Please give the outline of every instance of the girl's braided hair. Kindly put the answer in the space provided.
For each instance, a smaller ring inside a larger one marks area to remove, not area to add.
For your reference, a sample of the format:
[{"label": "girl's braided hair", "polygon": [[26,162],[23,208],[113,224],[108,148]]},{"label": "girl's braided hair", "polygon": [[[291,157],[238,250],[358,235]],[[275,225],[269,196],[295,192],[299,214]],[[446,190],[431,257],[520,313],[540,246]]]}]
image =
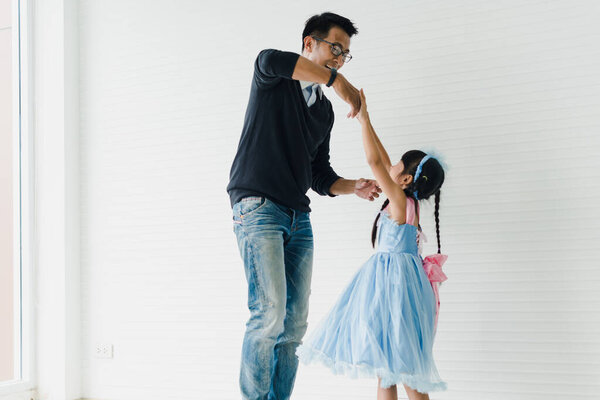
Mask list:
[{"label": "girl's braided hair", "polygon": [[[439,162],[434,158],[429,158],[422,166],[421,172],[417,179],[412,181],[410,185],[403,190],[406,196],[415,200],[416,212],[418,215],[418,200],[424,200],[430,198],[433,194],[435,197],[435,209],[434,214],[436,225],[436,232],[438,248],[438,253],[441,253],[439,222],[439,218],[440,190],[445,178],[444,170]],[[414,177],[419,164],[427,154],[419,150],[409,150],[402,157],[404,168],[401,174],[408,174]],[[371,239],[374,248],[377,235],[377,224],[381,214],[378,214],[373,225]],[[381,208],[382,211],[389,204],[389,200],[385,200]],[[418,199],[415,195],[416,191],[418,194]]]}]

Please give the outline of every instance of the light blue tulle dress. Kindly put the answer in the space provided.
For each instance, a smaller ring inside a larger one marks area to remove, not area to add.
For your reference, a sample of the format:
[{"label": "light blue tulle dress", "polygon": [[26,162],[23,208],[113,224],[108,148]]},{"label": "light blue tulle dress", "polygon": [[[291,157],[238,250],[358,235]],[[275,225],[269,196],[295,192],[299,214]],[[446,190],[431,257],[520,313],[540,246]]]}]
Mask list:
[{"label": "light blue tulle dress", "polygon": [[332,309],[297,350],[298,357],[305,364],[317,361],[327,366],[336,374],[345,374],[352,378],[363,377],[379,377],[383,388],[403,383],[422,393],[445,390],[447,384],[441,380],[433,360],[432,349],[435,335],[436,299],[429,279],[424,270],[417,242],[418,228],[413,225],[415,210],[414,201],[407,201],[407,224],[398,225],[384,210],[380,219],[377,250],[357,272]]}]

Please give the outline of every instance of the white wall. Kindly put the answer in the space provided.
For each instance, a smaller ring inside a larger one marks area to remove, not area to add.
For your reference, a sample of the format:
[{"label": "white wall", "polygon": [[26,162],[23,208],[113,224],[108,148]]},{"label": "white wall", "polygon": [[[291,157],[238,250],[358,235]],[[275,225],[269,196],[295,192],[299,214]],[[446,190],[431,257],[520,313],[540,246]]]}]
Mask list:
[{"label": "white wall", "polygon": [[[437,148],[450,165],[441,205],[442,248],[449,256],[435,353],[441,375],[449,382],[449,392],[434,395],[433,399],[597,399],[600,386],[600,273],[595,256],[599,235],[598,185],[600,105],[599,5],[593,1],[397,1],[373,2],[353,1],[285,3],[272,1],[234,2],[86,0],[80,2],[81,247],[83,395],[95,399],[238,399],[238,367],[245,321],[245,280],[232,229],[225,186],[243,122],[254,58],[260,49],[271,47],[299,52],[303,22],[314,13],[331,10],[352,18],[361,30],[350,46],[355,58],[341,72],[366,92],[374,125],[394,158],[411,148]],[[379,206],[351,197],[329,199],[311,195],[316,246],[309,331],[315,325],[369,253],[370,224]],[[371,176],[363,157],[357,121],[345,121],[347,106],[326,89],[337,115],[331,146],[332,164],[346,178]],[[300,366],[294,399],[338,398],[353,399],[374,398],[375,382],[334,377],[322,368]],[[426,251],[434,252],[432,206],[423,209],[422,222],[431,239]],[[114,344],[114,359],[96,359],[92,351],[97,343]]]}]

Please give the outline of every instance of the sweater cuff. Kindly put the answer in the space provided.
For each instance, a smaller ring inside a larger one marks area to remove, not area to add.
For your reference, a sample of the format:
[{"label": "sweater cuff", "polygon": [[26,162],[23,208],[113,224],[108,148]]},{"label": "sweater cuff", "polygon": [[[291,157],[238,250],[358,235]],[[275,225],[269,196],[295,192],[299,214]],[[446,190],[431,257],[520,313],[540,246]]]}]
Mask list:
[{"label": "sweater cuff", "polygon": [[337,180],[343,178],[334,173],[332,176],[325,181],[325,189],[326,187],[325,193],[330,197],[337,197],[337,195],[331,193],[330,188],[331,190],[331,187]]}]

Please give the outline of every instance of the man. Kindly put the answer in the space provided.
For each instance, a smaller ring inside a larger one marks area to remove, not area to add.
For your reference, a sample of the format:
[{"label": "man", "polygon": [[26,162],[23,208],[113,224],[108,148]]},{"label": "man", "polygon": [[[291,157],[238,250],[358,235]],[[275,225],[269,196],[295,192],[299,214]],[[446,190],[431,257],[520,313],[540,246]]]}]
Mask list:
[{"label": "man", "polygon": [[337,71],[352,58],[349,53],[350,37],[358,32],[351,20],[332,13],[322,13],[307,20],[302,36],[302,55],[274,50],[263,50],[256,59],[251,91],[240,142],[231,170],[228,190],[233,209],[234,226],[248,284],[248,306],[251,314],[243,341],[240,380],[241,393],[246,400],[284,400],[290,397],[295,379],[298,362],[295,351],[306,331],[313,255],[313,238],[309,215],[309,198],[305,195],[309,187],[321,195],[335,196],[354,193],[364,199],[373,200],[381,191],[373,180],[350,180],[339,177],[329,164],[329,141],[334,118],[331,102],[322,94],[321,83],[333,87],[337,95],[350,105],[349,117],[354,117],[360,109],[360,93]]}]

